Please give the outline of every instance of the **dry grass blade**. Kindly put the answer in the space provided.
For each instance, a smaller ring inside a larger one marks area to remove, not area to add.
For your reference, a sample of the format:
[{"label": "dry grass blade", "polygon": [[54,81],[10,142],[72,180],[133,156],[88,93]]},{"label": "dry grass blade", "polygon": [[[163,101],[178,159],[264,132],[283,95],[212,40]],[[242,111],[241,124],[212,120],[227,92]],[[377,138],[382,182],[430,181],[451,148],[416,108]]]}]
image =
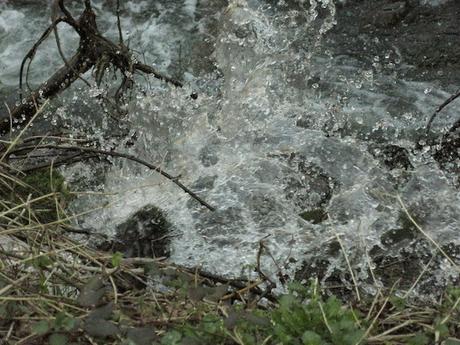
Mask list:
[{"label": "dry grass blade", "polygon": [[37,117],[41,114],[48,103],[48,99],[37,109],[34,115],[29,121],[27,124],[21,131],[14,139],[7,148],[0,159],[0,163],[4,161],[5,157],[7,157],[7,156],[11,150],[13,150],[20,141],[20,140],[26,131],[30,128],[31,124],[35,121]]},{"label": "dry grass blade", "polygon": [[407,208],[401,198],[400,195],[397,195],[397,199],[401,206],[404,212],[408,218],[422,235],[430,241],[436,248],[445,258],[453,267],[456,271],[460,272],[460,268],[452,259],[441,247],[428,233],[424,231],[421,227],[414,219],[409,212]]}]

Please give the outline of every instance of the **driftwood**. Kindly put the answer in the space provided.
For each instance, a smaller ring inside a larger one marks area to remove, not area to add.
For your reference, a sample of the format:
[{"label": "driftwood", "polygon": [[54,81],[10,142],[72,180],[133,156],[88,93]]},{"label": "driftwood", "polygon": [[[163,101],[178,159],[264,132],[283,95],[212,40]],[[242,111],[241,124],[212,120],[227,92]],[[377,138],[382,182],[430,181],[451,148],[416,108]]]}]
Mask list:
[{"label": "driftwood", "polygon": [[[162,74],[152,67],[138,62],[133,56],[127,46],[123,43],[118,15],[120,42],[116,44],[106,38],[99,32],[96,21],[96,16],[91,5],[91,0],[84,0],[85,8],[78,19],[74,18],[64,5],[64,0],[55,0],[55,5],[61,13],[58,17],[55,12],[52,23],[46,30],[23,59],[21,66],[19,82],[21,103],[6,114],[0,118],[0,135],[7,133],[12,129],[12,123],[23,123],[32,118],[38,108],[44,101],[57,95],[68,87],[86,72],[94,68],[96,81],[99,84],[107,67],[111,66],[123,74],[123,79],[114,99],[119,100],[122,95],[133,83],[132,77],[135,72],[150,74],[159,79],[178,87],[183,86],[180,82]],[[60,22],[71,26],[76,31],[80,38],[79,46],[75,54],[67,60],[63,55],[59,42],[59,36],[56,34],[56,40],[61,57],[64,61],[64,66],[58,70],[36,90],[30,90],[24,98],[22,92],[24,72],[26,76],[27,85],[27,74],[31,63],[41,43],[52,33],[57,33],[57,26]]]}]

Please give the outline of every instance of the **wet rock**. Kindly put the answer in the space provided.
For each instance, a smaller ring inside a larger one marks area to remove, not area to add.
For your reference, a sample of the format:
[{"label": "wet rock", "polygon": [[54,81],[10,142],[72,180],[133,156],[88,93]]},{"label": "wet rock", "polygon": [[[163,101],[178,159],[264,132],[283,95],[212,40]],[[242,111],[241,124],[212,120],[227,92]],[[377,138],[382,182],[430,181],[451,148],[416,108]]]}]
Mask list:
[{"label": "wet rock", "polygon": [[285,175],[283,182],[285,186],[284,190],[286,199],[291,200],[300,212],[299,216],[305,220],[314,224],[318,224],[327,219],[327,213],[325,209],[335,190],[338,186],[337,182],[329,176],[318,166],[309,161],[301,154],[292,153],[290,154],[276,156],[291,168],[291,173]]},{"label": "wet rock", "polygon": [[284,225],[286,221],[283,215],[283,205],[281,205],[275,201],[260,193],[255,193],[251,195],[248,201],[249,209],[251,216],[252,220],[257,224],[263,228],[280,227]]},{"label": "wet rock", "polygon": [[[441,285],[458,284],[458,277],[452,270],[452,276],[446,275],[446,265],[448,261],[443,254],[436,249],[431,242],[424,238],[420,238],[410,241],[406,238],[401,242],[397,242],[380,247],[375,247],[370,251],[369,255],[372,259],[374,265],[374,275],[385,286],[392,286],[397,283],[398,289],[407,290],[413,287],[416,282],[415,290],[419,293],[427,295],[437,296],[444,290],[436,288]],[[443,251],[449,256],[450,260],[454,262],[458,265],[460,261],[460,246],[450,243],[442,246]],[[444,281],[439,280],[442,275]],[[424,275],[423,272],[430,272]]]},{"label": "wet rock", "polygon": [[370,147],[370,151],[373,156],[378,159],[390,170],[397,169],[410,170],[414,169],[410,161],[408,150],[404,148],[396,145],[388,144],[386,145],[381,145]]},{"label": "wet rock", "polygon": [[208,167],[212,166],[218,163],[219,159],[216,152],[212,147],[207,146],[202,148],[199,154],[199,158],[204,167]]},{"label": "wet rock", "polygon": [[162,211],[154,205],[147,205],[135,213],[127,220],[116,228],[116,235],[113,241],[104,243],[101,249],[121,252],[127,257],[168,257],[170,252],[169,247],[171,233],[173,229],[172,225],[167,221]]},{"label": "wet rock", "polygon": [[[348,259],[351,263],[355,275],[360,281],[361,286],[365,286],[367,281],[370,287],[377,288],[373,277],[384,286],[394,286],[403,292],[411,288],[417,293],[434,296],[439,296],[443,290],[437,288],[441,285],[458,284],[458,278],[453,270],[451,276],[445,274],[447,260],[430,242],[423,238],[411,239],[406,233],[395,242],[390,241],[385,245],[373,247],[368,253],[373,273],[369,271],[369,265],[359,266],[354,263],[361,261],[360,256],[366,255],[357,248],[347,250]],[[334,293],[343,298],[351,298],[355,296],[353,281],[338,242],[334,241],[309,251],[309,258],[303,262],[300,268],[295,273],[295,279],[306,285],[313,279],[317,278],[323,285],[333,289]],[[450,243],[442,247],[445,253],[458,265],[460,261],[460,246]],[[439,281],[441,275],[445,281]]]},{"label": "wet rock", "polygon": [[299,216],[303,219],[314,224],[318,224],[323,222],[323,221],[327,220],[328,216],[327,212],[323,209],[319,208],[318,209],[314,209],[300,213]]},{"label": "wet rock", "polygon": [[318,166],[309,161],[302,155],[293,153],[287,157],[287,163],[295,173],[285,178],[285,188],[286,198],[293,201],[296,206],[305,211],[310,211],[315,209],[322,208],[327,205],[333,194],[333,192],[338,186],[335,180],[329,176]]},{"label": "wet rock", "polygon": [[438,163],[442,169],[449,171],[460,176],[460,119],[454,125],[443,137],[439,148],[434,155],[434,158]]},{"label": "wet rock", "polygon": [[197,225],[197,231],[204,236],[208,236],[210,240],[214,240],[217,236],[227,236],[232,235],[232,230],[236,226],[244,230],[246,225],[243,216],[243,210],[238,207],[230,207],[225,209],[219,209],[206,215],[206,217],[200,220]]},{"label": "wet rock", "polygon": [[374,24],[382,27],[387,26],[393,26],[404,18],[407,14],[409,10],[407,5],[405,1],[394,2],[386,3],[375,11],[373,19]]},{"label": "wet rock", "polygon": [[458,31],[458,19],[460,15],[460,1],[448,1],[435,7],[426,5],[417,0],[398,1],[384,0],[367,1],[349,0],[337,12],[337,25],[326,36],[330,48],[336,56],[353,56],[366,64],[370,69],[373,63],[372,59],[366,59],[370,56],[381,56],[382,52],[394,50],[397,46],[398,55],[390,58],[394,64],[399,65],[401,61],[416,68],[401,70],[408,79],[423,81],[436,79],[446,86],[457,83],[460,77],[460,35]]},{"label": "wet rock", "polygon": [[409,240],[413,240],[415,235],[413,230],[405,228],[401,228],[403,229],[395,229],[387,231],[386,233],[381,236],[381,240],[382,244],[390,246],[390,245],[397,244],[403,244],[403,245]]},{"label": "wet rock", "polygon": [[[422,255],[421,247],[414,244],[410,246],[402,249],[396,253],[387,252],[386,250],[379,255],[373,256],[373,262],[375,265],[374,275],[386,286],[391,286],[399,281],[398,288],[406,289],[410,287],[420,274],[423,268],[428,262],[430,257]],[[380,252],[379,250],[374,250],[370,255]]]},{"label": "wet rock", "polygon": [[[460,261],[460,245],[450,242],[441,246],[442,250],[449,256],[449,260],[428,240],[423,236],[406,214],[401,212],[397,222],[398,228],[382,232],[380,244],[371,247],[367,254],[369,263],[364,265],[357,265],[365,255],[361,246],[346,249],[348,259],[353,267],[354,273],[364,286],[366,282],[371,286],[375,287],[374,278],[384,286],[392,286],[397,283],[396,288],[405,291],[417,284],[414,289],[417,293],[428,295],[438,296],[441,290],[436,287],[458,283],[458,277],[453,269],[451,275],[445,274],[450,260],[458,265]],[[326,285],[342,286],[337,293],[342,296],[353,295],[352,282],[340,244],[334,239],[309,249],[306,254],[306,258],[301,267],[295,274],[296,279],[301,280],[306,283],[313,278],[317,278]],[[427,215],[422,211],[411,208],[410,212],[418,224],[424,225],[423,218]],[[373,271],[371,275],[370,266]]]},{"label": "wet rock", "polygon": [[417,101],[416,97],[412,97],[407,95],[404,99],[397,95],[393,95],[389,89],[386,93],[388,97],[382,100],[382,106],[384,106],[386,111],[390,114],[398,117],[402,114],[416,114],[419,110],[417,107]]},{"label": "wet rock", "polygon": [[322,286],[330,288],[336,295],[347,299],[353,297],[352,280],[348,270],[344,265],[343,257],[340,245],[337,240],[332,240],[321,245],[309,251],[308,259],[304,260],[299,269],[295,272],[294,279],[306,285],[309,285],[311,280],[318,279],[322,284]]},{"label": "wet rock", "polygon": [[[375,276],[386,286],[391,286],[399,280],[398,287],[402,289],[408,289],[419,279],[418,288],[425,293],[437,293],[432,289],[439,283],[435,274],[436,270],[444,270],[443,266],[446,260],[443,254],[438,251],[436,247],[421,234],[414,224],[402,211],[398,220],[399,228],[387,231],[381,235],[381,245],[374,246],[369,252],[369,256],[375,266]],[[443,250],[454,261],[459,262],[459,246],[452,243],[449,243],[443,246]],[[425,214],[422,207],[417,209],[413,208],[410,211],[411,215],[419,225],[423,227]],[[427,264],[430,264],[429,271],[431,274],[420,277]]]},{"label": "wet rock", "polygon": [[204,190],[208,190],[212,189],[217,178],[217,175],[213,175],[211,176],[203,176],[199,178],[198,179],[192,186],[193,187],[192,189],[196,191]]}]

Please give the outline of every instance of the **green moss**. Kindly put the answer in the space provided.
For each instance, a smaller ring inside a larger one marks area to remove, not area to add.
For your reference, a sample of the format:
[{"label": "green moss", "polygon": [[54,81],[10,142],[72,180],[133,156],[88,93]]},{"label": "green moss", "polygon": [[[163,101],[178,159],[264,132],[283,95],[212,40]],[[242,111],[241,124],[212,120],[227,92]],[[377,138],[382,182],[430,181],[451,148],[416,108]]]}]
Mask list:
[{"label": "green moss", "polygon": [[68,197],[69,193],[64,177],[55,169],[41,169],[34,172],[26,176],[21,181],[26,184],[30,188],[26,188],[33,194],[37,196],[43,195],[55,192],[56,193],[60,193]]},{"label": "green moss", "polygon": [[49,195],[49,196],[32,203],[31,208],[37,220],[43,223],[51,222],[60,219],[64,216],[62,212],[73,198],[63,176],[55,169],[40,169],[32,172],[27,175],[20,178],[21,184],[17,183],[14,187],[13,192],[9,192],[8,202],[12,205],[17,205],[22,204],[27,200],[32,200]]}]

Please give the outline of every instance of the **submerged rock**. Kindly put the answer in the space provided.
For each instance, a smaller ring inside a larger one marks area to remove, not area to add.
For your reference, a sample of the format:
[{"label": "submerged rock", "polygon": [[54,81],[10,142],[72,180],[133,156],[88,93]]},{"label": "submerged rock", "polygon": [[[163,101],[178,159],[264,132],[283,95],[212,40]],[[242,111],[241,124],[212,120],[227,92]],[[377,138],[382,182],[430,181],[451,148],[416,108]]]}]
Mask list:
[{"label": "submerged rock", "polygon": [[305,211],[299,214],[300,217],[305,220],[314,224],[318,224],[326,220],[327,220],[328,216],[326,211],[320,208],[316,209],[310,210],[309,211]]},{"label": "submerged rock", "polygon": [[[372,289],[379,285],[387,287],[393,286],[401,292],[412,291],[415,295],[438,296],[443,290],[438,287],[458,284],[458,275],[454,266],[460,264],[460,245],[453,242],[440,245],[442,252],[415,227],[414,223],[402,212],[397,222],[397,228],[384,232],[380,237],[380,243],[368,248],[359,243],[355,244],[349,244],[343,243],[343,251],[339,241],[333,238],[318,244],[306,253],[308,259],[304,260],[295,273],[295,279],[306,284],[312,279],[317,278],[330,288],[337,289],[333,291],[341,296],[352,297],[354,293],[353,281],[347,261],[351,264],[356,279],[360,281],[360,289]],[[423,215],[417,213],[414,217],[417,223],[423,225]]]},{"label": "submerged rock", "polygon": [[408,79],[423,81],[436,79],[445,85],[455,84],[459,77],[458,67],[460,60],[460,48],[458,30],[458,18],[460,11],[460,1],[446,1],[437,6],[429,6],[425,3],[417,0],[396,1],[388,0],[363,1],[348,0],[337,13],[337,25],[327,34],[334,54],[358,57],[370,67],[375,62],[370,59],[366,61],[367,56],[378,56],[383,52],[394,50],[397,54],[393,57],[389,56],[386,61],[392,60],[397,65],[402,61],[414,67],[401,70]]},{"label": "submerged rock", "polygon": [[370,148],[371,154],[380,161],[390,170],[397,169],[410,170],[414,169],[410,161],[408,150],[402,147],[396,145],[388,144],[383,146],[373,147]]},{"label": "submerged rock", "polygon": [[435,160],[437,161],[441,168],[450,171],[455,174],[460,175],[460,120],[458,120],[447,133],[443,136],[441,144],[439,148],[434,155]]},{"label": "submerged rock", "polygon": [[135,213],[124,222],[117,227],[116,235],[113,241],[104,243],[101,249],[121,252],[128,257],[168,257],[170,253],[169,245],[172,230],[172,226],[167,220],[161,210],[155,206],[151,205],[147,205]]},{"label": "submerged rock", "polygon": [[295,174],[286,177],[284,183],[286,196],[288,200],[292,200],[297,207],[304,211],[308,211],[313,209],[322,208],[327,205],[332,196],[335,189],[338,188],[338,183],[317,165],[309,161],[304,155],[293,153],[287,159],[287,164]]},{"label": "submerged rock", "polygon": [[373,21],[376,26],[380,26],[385,27],[394,25],[403,19],[407,14],[409,10],[407,5],[405,1],[397,1],[399,2],[386,3],[375,11],[375,14],[373,18]]}]

